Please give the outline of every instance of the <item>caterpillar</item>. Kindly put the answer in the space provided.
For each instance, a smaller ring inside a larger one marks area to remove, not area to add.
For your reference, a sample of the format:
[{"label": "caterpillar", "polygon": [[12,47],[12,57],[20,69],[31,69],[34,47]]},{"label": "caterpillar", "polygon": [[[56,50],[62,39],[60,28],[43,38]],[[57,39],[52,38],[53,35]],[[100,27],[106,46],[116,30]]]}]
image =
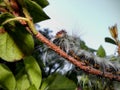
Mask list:
[{"label": "caterpillar", "polygon": [[110,59],[111,59],[110,57],[106,57],[102,58],[97,56],[93,53],[85,50],[80,47],[80,42],[81,42],[80,38],[71,36],[69,36],[65,30],[62,30],[58,32],[57,33],[54,40],[53,39],[53,43],[57,45],[58,46],[69,55],[70,55],[79,61],[85,63],[86,67],[87,65],[91,67],[102,71],[103,73],[108,72],[116,75],[120,75],[120,64],[115,62],[111,62]]}]

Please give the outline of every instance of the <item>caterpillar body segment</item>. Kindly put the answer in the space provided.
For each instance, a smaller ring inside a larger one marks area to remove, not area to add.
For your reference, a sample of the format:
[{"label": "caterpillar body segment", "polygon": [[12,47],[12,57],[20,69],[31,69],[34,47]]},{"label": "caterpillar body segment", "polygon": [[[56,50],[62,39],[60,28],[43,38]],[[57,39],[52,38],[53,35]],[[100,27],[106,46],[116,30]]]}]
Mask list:
[{"label": "caterpillar body segment", "polygon": [[106,57],[102,58],[95,55],[96,54],[82,49],[80,45],[81,40],[80,39],[80,38],[67,35],[66,31],[62,31],[64,30],[61,31],[56,34],[56,37],[53,41],[53,43],[57,45],[58,46],[68,54],[70,55],[79,61],[85,63],[85,65],[89,66],[93,68],[101,70],[103,73],[108,72],[116,75],[120,75],[120,64],[117,63],[117,64],[110,61],[110,58]]}]

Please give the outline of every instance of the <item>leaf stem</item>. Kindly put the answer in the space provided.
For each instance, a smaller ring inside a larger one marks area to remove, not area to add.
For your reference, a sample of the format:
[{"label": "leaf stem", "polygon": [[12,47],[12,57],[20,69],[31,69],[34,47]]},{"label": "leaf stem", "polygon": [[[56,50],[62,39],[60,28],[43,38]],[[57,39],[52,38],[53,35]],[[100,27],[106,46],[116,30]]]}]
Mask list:
[{"label": "leaf stem", "polygon": [[38,32],[35,27],[31,17],[29,14],[28,10],[24,7],[23,8],[23,12],[25,16],[28,20],[27,22],[31,32],[32,32],[33,35],[36,35]]},{"label": "leaf stem", "polygon": [[21,20],[28,21],[30,21],[26,18],[22,17],[14,17],[16,18],[9,19],[2,23],[2,25],[4,25],[8,23],[8,22]]},{"label": "leaf stem", "polygon": [[11,6],[9,0],[4,0],[5,3],[8,9],[11,13],[14,11]]}]

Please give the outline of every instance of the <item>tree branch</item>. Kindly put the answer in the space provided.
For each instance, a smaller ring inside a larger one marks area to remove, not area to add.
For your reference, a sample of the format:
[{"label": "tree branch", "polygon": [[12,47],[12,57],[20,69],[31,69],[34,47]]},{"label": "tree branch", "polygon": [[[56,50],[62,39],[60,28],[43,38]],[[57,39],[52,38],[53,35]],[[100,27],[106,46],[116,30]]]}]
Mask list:
[{"label": "tree branch", "polygon": [[[97,75],[103,77],[110,78],[108,79],[113,79],[117,81],[120,81],[120,76],[112,74],[113,73],[103,72],[102,71],[92,68],[94,67],[86,66],[85,63],[81,62],[77,60],[73,57],[69,55],[62,50],[57,46],[51,42],[40,33],[36,31],[36,30],[30,16],[28,12],[24,7],[22,4],[21,4],[23,8],[22,7],[23,11],[23,12],[26,18],[30,20],[26,22],[28,23],[28,25],[31,30],[32,34],[35,35],[36,38],[44,43],[53,50],[61,56],[63,57],[72,63],[76,66],[85,71],[86,72],[91,73],[89,74]],[[19,10],[19,6],[17,5],[16,1],[12,0],[8,1],[10,0],[4,0],[5,4],[6,2],[7,8],[8,8],[10,12],[16,16],[21,16],[18,14],[20,14]],[[25,23],[20,23],[23,24]]]},{"label": "tree branch", "polygon": [[35,36],[36,38],[44,43],[53,50],[61,56],[63,57],[72,63],[76,66],[83,70],[84,71],[94,75],[97,75],[103,77],[108,78],[112,80],[120,81],[120,76],[115,75],[111,73],[105,72],[103,72],[99,70],[93,68],[89,66],[86,66],[85,63],[79,61],[69,55],[62,50],[57,46],[51,42],[45,37],[40,33],[38,32]]}]

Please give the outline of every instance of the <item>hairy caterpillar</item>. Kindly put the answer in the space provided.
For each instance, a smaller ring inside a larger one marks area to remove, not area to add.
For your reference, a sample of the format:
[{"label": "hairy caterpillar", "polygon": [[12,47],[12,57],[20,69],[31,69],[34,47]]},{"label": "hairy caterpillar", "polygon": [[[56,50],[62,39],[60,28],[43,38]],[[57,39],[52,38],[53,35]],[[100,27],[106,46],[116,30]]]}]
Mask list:
[{"label": "hairy caterpillar", "polygon": [[102,58],[97,56],[93,53],[82,49],[80,46],[80,44],[81,40],[79,38],[71,36],[68,35],[66,31],[62,30],[61,31],[57,33],[55,37],[56,37],[53,41],[53,43],[57,45],[58,46],[68,54],[75,58],[76,59],[80,61],[85,63],[85,65],[88,65],[96,69],[98,69],[102,71],[104,72],[102,73],[108,72],[116,75],[120,75],[120,67],[119,63],[111,62],[110,59],[112,59],[108,57]]}]

